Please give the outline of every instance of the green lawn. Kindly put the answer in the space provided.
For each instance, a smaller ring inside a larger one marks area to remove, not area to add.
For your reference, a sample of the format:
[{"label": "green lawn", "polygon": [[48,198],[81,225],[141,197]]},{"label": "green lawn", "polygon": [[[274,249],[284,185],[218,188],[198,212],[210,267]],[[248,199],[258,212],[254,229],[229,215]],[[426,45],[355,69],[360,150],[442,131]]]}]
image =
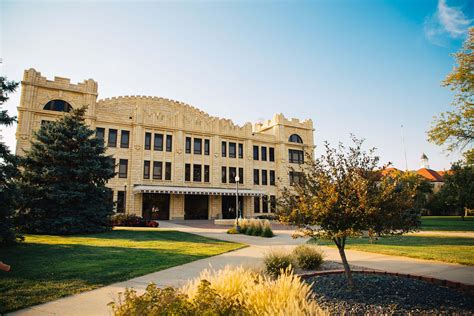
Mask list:
[{"label": "green lawn", "polygon": [[[455,237],[419,235],[415,236],[394,236],[381,238],[371,244],[367,238],[349,239],[346,244],[346,249],[357,250],[392,255],[403,256],[422,259],[444,261],[444,262],[457,263],[467,265],[474,265],[474,238],[460,237]],[[332,242],[319,240],[315,241],[310,241],[322,245],[334,245]]]},{"label": "green lawn", "polygon": [[474,216],[465,217],[465,220],[463,221],[460,216],[422,216],[422,225],[421,230],[430,231],[436,230],[443,231],[474,231]]},{"label": "green lawn", "polygon": [[161,230],[140,230],[116,230],[99,234],[67,236],[27,235],[24,243],[0,249],[0,260],[11,265],[13,270],[9,273],[0,272],[0,314],[10,311],[53,300],[69,295],[90,290],[116,282],[128,279],[240,248],[245,245],[211,239],[181,232]]}]

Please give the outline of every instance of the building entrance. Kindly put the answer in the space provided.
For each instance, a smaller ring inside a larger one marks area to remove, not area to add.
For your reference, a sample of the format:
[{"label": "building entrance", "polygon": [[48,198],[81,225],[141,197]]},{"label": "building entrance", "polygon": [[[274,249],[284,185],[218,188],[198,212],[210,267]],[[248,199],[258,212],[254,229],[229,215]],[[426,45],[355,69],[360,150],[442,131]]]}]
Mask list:
[{"label": "building entrance", "polygon": [[170,216],[170,194],[152,193],[143,193],[142,212],[142,217],[147,220],[169,220]]},{"label": "building entrance", "polygon": [[185,220],[192,219],[209,219],[209,195],[199,195],[185,194],[185,207],[184,218]]},{"label": "building entrance", "polygon": [[[225,219],[235,219],[236,217],[236,197],[234,196],[222,196],[222,218]],[[239,195],[239,206],[241,213],[242,215],[243,213],[243,197]]]}]

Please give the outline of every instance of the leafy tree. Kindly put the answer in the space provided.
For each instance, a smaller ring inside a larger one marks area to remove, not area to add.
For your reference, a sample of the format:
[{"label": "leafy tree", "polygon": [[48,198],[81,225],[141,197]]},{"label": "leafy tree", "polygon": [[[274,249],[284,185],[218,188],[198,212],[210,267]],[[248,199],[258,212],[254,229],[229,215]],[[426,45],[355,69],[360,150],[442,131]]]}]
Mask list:
[{"label": "leafy tree", "polygon": [[376,236],[400,234],[416,229],[420,224],[420,214],[413,209],[417,186],[405,181],[398,175],[382,177],[378,166],[379,158],[374,155],[375,149],[371,149],[367,152],[362,149],[363,141],[353,137],[354,145],[347,148],[341,144],[337,148],[331,148],[329,144],[325,142],[325,152],[320,158],[314,159],[309,155],[306,164],[298,168],[300,173],[299,181],[292,186],[282,188],[282,196],[279,200],[278,214],[281,221],[298,226],[298,232],[296,236],[301,235],[332,240],[336,245],[340,254],[349,286],[354,285],[350,268],[345,253],[346,240],[350,237],[362,236],[364,232],[368,232],[371,237]]},{"label": "leafy tree", "polygon": [[[21,237],[16,233],[12,218],[14,211],[14,206],[17,193],[17,188],[15,182],[15,178],[18,174],[17,163],[16,157],[10,153],[9,149],[0,139],[0,244],[5,244],[14,242]],[[14,92],[18,86],[18,82],[9,81],[4,77],[0,77],[0,107],[9,99],[9,94]],[[6,110],[0,110],[0,125],[9,126],[16,121],[16,117],[9,116]]]},{"label": "leafy tree", "polygon": [[111,198],[111,190],[104,185],[114,176],[114,172],[110,157],[105,155],[103,141],[93,136],[94,132],[84,122],[85,107],[74,110],[57,121],[45,124],[35,133],[31,149],[22,160],[22,168],[21,187],[23,198],[19,212],[19,222],[26,231],[38,233],[57,234],[66,234],[99,232],[109,229],[109,217],[112,213],[113,205]]},{"label": "leafy tree", "polygon": [[[452,111],[448,111],[435,118],[433,125],[428,132],[428,140],[438,145],[447,145],[448,151],[453,151],[458,149],[463,150],[472,146],[474,139],[474,26],[469,31],[468,37],[465,42],[461,50],[455,54],[457,64],[452,71],[443,82],[443,85],[456,92],[452,105],[456,108]],[[470,156],[474,155],[471,148]]]}]

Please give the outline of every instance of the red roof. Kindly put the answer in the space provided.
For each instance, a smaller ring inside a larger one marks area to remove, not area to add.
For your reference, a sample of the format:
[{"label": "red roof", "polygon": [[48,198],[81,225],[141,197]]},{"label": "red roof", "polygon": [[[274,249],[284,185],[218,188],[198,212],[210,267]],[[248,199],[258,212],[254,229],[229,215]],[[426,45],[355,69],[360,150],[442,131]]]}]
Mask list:
[{"label": "red roof", "polygon": [[421,176],[430,181],[435,182],[444,182],[443,175],[436,171],[430,169],[424,168],[417,170],[417,174]]}]

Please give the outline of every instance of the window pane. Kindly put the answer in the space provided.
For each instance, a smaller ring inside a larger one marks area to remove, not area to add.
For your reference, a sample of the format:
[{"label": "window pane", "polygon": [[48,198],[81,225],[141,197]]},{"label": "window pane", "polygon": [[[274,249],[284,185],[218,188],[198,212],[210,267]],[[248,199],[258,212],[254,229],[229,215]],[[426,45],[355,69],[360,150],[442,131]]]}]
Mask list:
[{"label": "window pane", "polygon": [[209,165],[205,165],[204,168],[204,182],[210,182],[210,169]]},{"label": "window pane", "polygon": [[259,160],[259,150],[258,146],[253,146],[253,159],[255,160]]},{"label": "window pane", "polygon": [[267,213],[268,211],[268,195],[267,197],[266,195],[262,197],[262,212]]},{"label": "window pane", "polygon": [[[105,128],[96,128],[96,137],[101,140],[104,141],[105,133]],[[42,124],[43,126],[43,122],[42,120]]]},{"label": "window pane", "polygon": [[191,165],[189,164],[185,164],[185,181],[191,181]]},{"label": "window pane", "polygon": [[160,161],[154,161],[153,164],[153,179],[158,180],[162,180],[162,162]]},{"label": "window pane", "polygon": [[267,170],[262,170],[262,185],[267,185]]},{"label": "window pane", "polygon": [[239,158],[243,158],[243,144],[239,144],[239,148],[238,146],[239,150]]},{"label": "window pane", "polygon": [[254,183],[255,185],[259,185],[259,171],[258,169],[254,169]]},{"label": "window pane", "polygon": [[202,154],[202,139],[199,138],[195,138],[194,141],[194,154],[200,154],[198,155]]},{"label": "window pane", "polygon": [[154,134],[154,150],[157,151],[163,151],[163,134]]},{"label": "window pane", "polygon": [[143,175],[144,179],[150,179],[150,161],[145,160],[144,163],[144,173]]},{"label": "window pane", "polygon": [[222,144],[222,157],[226,157],[227,153],[226,155],[227,149],[227,143],[223,141]]},{"label": "window pane", "polygon": [[121,142],[120,147],[123,148],[129,148],[129,137],[130,133],[131,132],[122,130],[121,133]]},{"label": "window pane", "polygon": [[116,208],[117,213],[124,213],[125,211],[126,202],[125,191],[118,191],[117,198],[117,210]]},{"label": "window pane", "polygon": [[109,129],[108,142],[108,147],[116,147],[117,143],[117,130],[115,129]]},{"label": "window pane", "polygon": [[185,153],[190,154],[191,152],[191,137],[186,137],[185,144]]},{"label": "window pane", "polygon": [[304,163],[304,152],[300,150],[295,150],[289,149],[289,162],[292,163],[296,163],[300,164]]},{"label": "window pane", "polygon": [[275,171],[273,170],[268,171],[270,172],[270,178],[269,182],[270,180],[270,185],[275,185]]},{"label": "window pane", "polygon": [[244,183],[244,175],[243,168],[239,168],[239,183],[242,184]]},{"label": "window pane", "polygon": [[235,177],[237,176],[236,173],[236,168],[234,167],[230,167],[229,170],[229,183],[235,183]]},{"label": "window pane", "polygon": [[234,143],[230,142],[229,145],[229,157],[232,158],[236,158],[236,143]]},{"label": "window pane", "polygon": [[274,154],[275,152],[273,147],[270,147],[269,150],[269,161],[274,162],[275,160],[275,156]]},{"label": "window pane", "polygon": [[254,197],[254,211],[255,213],[259,213],[260,211],[260,199],[261,201],[260,197]]},{"label": "window pane", "polygon": [[151,148],[151,133],[147,132],[146,134],[145,132],[145,150],[150,150]]},{"label": "window pane", "polygon": [[272,195],[270,197],[270,212],[275,212],[276,210],[276,196]]},{"label": "window pane", "polygon": [[112,166],[113,170],[114,174],[115,173],[116,167],[116,159],[114,158],[110,158],[110,165]]},{"label": "window pane", "polygon": [[127,178],[128,170],[128,160],[126,159],[120,159],[119,164],[119,178]]},{"label": "window pane", "polygon": [[266,161],[267,159],[267,148],[262,146],[261,149],[261,159],[262,161]]},{"label": "window pane", "polygon": [[172,152],[172,135],[166,135],[166,151],[168,152]]},{"label": "window pane", "polygon": [[172,167],[171,162],[166,162],[165,167],[165,180],[171,180],[171,174],[172,170],[171,165]]},{"label": "window pane", "polygon": [[209,139],[205,139],[204,146],[204,153],[205,155],[209,155],[210,153],[210,141]]},{"label": "window pane", "polygon": [[222,174],[221,179],[222,183],[227,183],[227,169],[226,167],[222,167]]},{"label": "window pane", "polygon": [[200,164],[194,164],[193,167],[193,181],[196,182],[201,182],[202,176],[202,168]]}]

